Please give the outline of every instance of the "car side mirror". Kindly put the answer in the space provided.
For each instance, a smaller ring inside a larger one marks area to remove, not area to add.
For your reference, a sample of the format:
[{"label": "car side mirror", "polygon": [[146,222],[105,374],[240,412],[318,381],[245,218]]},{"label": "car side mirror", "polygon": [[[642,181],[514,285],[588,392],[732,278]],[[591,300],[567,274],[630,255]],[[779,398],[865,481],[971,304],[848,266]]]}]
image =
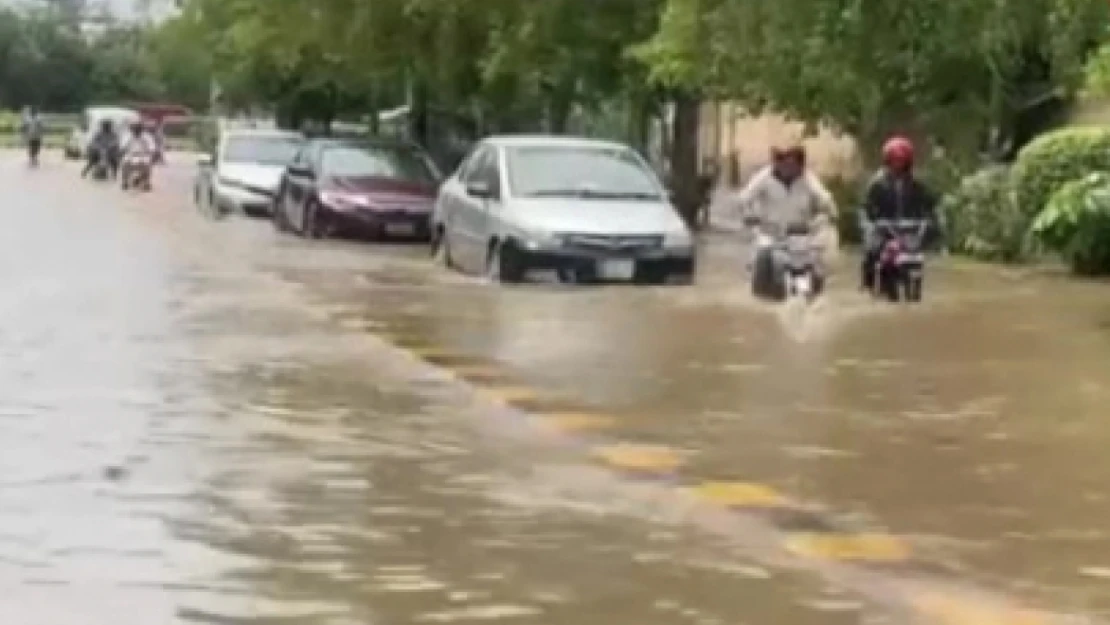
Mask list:
[{"label": "car side mirror", "polygon": [[488,182],[480,180],[475,180],[466,184],[466,192],[470,197],[482,199],[489,199],[493,198],[493,190]]}]

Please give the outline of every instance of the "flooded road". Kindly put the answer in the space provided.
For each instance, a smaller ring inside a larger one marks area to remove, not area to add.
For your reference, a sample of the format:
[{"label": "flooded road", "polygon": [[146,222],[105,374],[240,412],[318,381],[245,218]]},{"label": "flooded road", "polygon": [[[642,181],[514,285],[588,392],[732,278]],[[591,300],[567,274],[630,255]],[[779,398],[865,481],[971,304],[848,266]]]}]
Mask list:
[{"label": "flooded road", "polygon": [[306,241],[276,235],[266,222],[202,219],[189,205],[189,166],[173,163],[150,196],[125,196],[113,188],[80,182],[73,167],[54,160],[31,172],[11,153],[0,155],[0,184],[10,190],[0,269],[4,274],[0,425],[0,614],[19,624],[271,623],[317,625],[379,623],[673,624],[778,623],[1047,623],[1024,606],[1101,620],[1110,610],[1110,464],[1106,402],[1110,389],[1110,300],[1107,287],[946,263],[930,273],[925,305],[915,310],[874,305],[840,284],[820,309],[796,318],[751,301],[732,270],[743,258],[728,240],[710,241],[702,278],[690,288],[501,288],[432,267],[423,248]]}]

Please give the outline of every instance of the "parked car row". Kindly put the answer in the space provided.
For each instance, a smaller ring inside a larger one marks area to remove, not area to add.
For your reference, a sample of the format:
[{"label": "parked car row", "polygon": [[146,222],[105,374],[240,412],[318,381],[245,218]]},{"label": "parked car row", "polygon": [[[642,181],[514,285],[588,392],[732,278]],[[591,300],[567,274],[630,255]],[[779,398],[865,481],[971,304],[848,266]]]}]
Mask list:
[{"label": "parked car row", "polygon": [[668,193],[647,163],[629,146],[598,140],[543,136],[498,136],[479,141],[452,175],[443,177],[425,151],[402,141],[374,139],[306,139],[283,130],[225,130],[213,155],[203,158],[195,187],[196,206],[215,215],[233,212],[269,217],[277,230],[310,238],[353,236],[378,239],[397,237],[428,241],[436,258],[445,266],[504,282],[524,281],[535,270],[554,272],[561,280],[574,282],[625,281],[656,284],[693,281],[697,251],[691,232],[670,203]]}]

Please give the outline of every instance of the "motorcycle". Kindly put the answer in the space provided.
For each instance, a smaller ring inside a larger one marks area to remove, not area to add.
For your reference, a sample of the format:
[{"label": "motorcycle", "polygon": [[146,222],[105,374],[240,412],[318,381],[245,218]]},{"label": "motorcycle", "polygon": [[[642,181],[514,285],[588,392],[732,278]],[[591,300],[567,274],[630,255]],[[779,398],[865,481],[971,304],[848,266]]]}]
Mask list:
[{"label": "motorcycle", "polygon": [[108,179],[112,173],[112,159],[107,149],[103,148],[93,148],[94,150],[91,156],[93,160],[92,167],[90,172],[94,180],[103,181]]},{"label": "motorcycle", "polygon": [[[752,277],[752,293],[758,297],[777,301],[800,299],[809,304],[823,291],[823,279],[818,271],[818,255],[813,245],[809,226],[799,225],[788,227],[783,237],[777,240],[766,232],[759,232],[756,236],[757,253]],[[777,256],[780,263],[775,262]]]},{"label": "motorcycle", "polygon": [[151,191],[151,174],[153,165],[151,156],[143,154],[136,154],[125,157],[122,167],[122,188],[126,190],[139,189],[145,191]]},{"label": "motorcycle", "polygon": [[928,226],[928,222],[920,220],[901,220],[896,222],[882,221],[875,224],[877,230],[883,238],[876,264],[874,286],[876,296],[884,298],[892,302],[920,302],[922,298],[925,256],[924,251],[924,241]]}]

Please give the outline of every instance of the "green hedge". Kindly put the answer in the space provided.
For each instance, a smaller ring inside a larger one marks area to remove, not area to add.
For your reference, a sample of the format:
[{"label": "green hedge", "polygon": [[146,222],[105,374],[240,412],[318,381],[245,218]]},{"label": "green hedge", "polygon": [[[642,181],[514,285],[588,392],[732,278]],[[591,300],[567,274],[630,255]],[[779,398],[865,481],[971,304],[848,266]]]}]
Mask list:
[{"label": "green hedge", "polygon": [[1099,171],[1110,171],[1110,129],[1084,127],[1080,128],[1068,128],[1048,133],[1036,139],[1020,151],[1011,173],[1011,182],[1022,212],[1028,219],[1027,228],[1045,207],[1053,194],[1068,182],[1083,178],[1091,173]]},{"label": "green hedge", "polygon": [[944,223],[945,239],[949,251],[983,260],[1013,262],[1021,260],[1027,252],[1026,233],[1029,222],[1018,202],[1011,181],[1011,172],[1006,166],[992,166],[964,178],[954,190],[943,197],[940,206],[940,216]]},{"label": "green hedge", "polygon": [[1064,184],[1050,198],[1045,208],[1038,216],[1031,229],[1032,235],[1048,249],[1059,254],[1075,274],[1091,276],[1110,274],[1110,172],[1096,172]]},{"label": "green hedge", "polygon": [[1040,136],[1021,151],[1012,167],[993,166],[965,177],[955,189],[944,197],[941,206],[950,251],[982,259],[1013,262],[1026,260],[1045,250],[1058,253],[1078,272],[1088,274],[1110,270],[1110,262],[1104,263],[1101,249],[1110,250],[1110,231],[1104,218],[1110,214],[1110,193],[1105,178],[1091,175],[1110,172],[1110,129],[1084,127],[1063,129]]}]

